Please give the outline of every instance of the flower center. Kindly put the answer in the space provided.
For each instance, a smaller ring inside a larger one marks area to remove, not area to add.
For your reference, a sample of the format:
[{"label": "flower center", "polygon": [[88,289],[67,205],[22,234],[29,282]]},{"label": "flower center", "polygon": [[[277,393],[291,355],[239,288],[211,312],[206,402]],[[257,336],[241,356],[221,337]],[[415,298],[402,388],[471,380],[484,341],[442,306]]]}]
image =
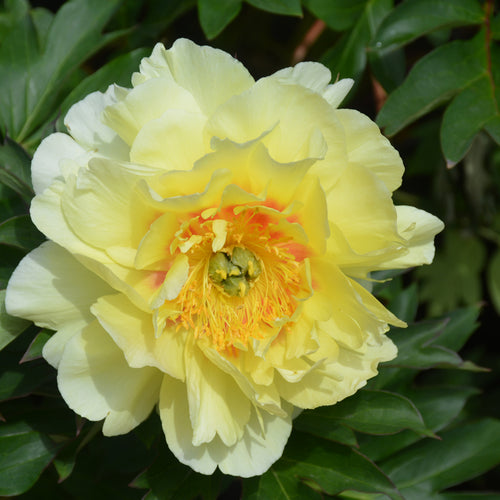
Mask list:
[{"label": "flower center", "polygon": [[222,288],[224,292],[231,296],[236,296],[243,297],[247,295],[251,287],[262,271],[261,265],[253,253],[246,249],[239,247],[234,247],[231,253],[222,251],[214,253],[209,262],[208,271],[209,276],[213,283]]}]

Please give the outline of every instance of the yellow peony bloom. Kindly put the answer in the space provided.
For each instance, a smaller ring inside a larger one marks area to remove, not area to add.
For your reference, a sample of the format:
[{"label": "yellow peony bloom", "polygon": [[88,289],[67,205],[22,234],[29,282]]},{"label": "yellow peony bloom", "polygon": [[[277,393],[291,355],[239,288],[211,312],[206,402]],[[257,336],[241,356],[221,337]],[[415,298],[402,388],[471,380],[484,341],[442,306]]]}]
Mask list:
[{"label": "yellow peony bloom", "polygon": [[33,157],[32,174],[36,195],[30,208],[33,221],[49,240],[25,257],[11,277],[5,303],[10,314],[33,320],[37,325],[57,331],[44,347],[43,356],[57,369],[60,394],[74,411],[92,421],[104,420],[103,433],[110,436],[130,432],[157,407],[169,447],[180,461],[208,475],[218,466],[224,473],[242,476],[262,475],[281,455],[289,435],[293,410],[334,404],[355,392],[377,373],[378,363],[395,358],[397,349],[385,334],[390,325],[405,326],[369,293],[369,272],[430,263],[434,255],[433,236],[444,227],[436,217],[411,207],[394,207],[390,194],[401,184],[403,162],[373,122],[357,111],[337,108],[353,83],[344,79],[330,86],[331,73],[319,63],[302,63],[255,82],[241,63],[221,51],[179,39],[169,51],[159,43],[132,78],[133,89],[111,86],[105,93],[95,92],[69,109],[65,122],[70,135],[55,132],[43,141]]}]

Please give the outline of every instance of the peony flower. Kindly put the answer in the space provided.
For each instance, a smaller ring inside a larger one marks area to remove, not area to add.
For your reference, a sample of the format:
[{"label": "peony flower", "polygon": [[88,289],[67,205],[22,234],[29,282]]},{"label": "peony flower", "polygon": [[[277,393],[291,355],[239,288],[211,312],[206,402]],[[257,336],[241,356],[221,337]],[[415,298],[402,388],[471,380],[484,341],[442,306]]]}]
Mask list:
[{"label": "peony flower", "polygon": [[390,325],[405,326],[370,294],[370,273],[375,270],[403,268],[432,262],[434,235],[444,227],[437,218],[413,207],[394,206],[390,195],[401,184],[403,162],[373,122],[357,111],[337,108],[353,83],[348,78],[329,85],[331,72],[319,63],[302,63],[256,81],[238,61],[222,51],[180,40],[168,51],[159,43],[133,76],[131,89],[111,85],[105,93],[94,92],[72,107],[64,120],[69,134],[53,133],[41,143],[31,163],[35,196],[30,209],[33,222],[49,239],[22,260],[9,282],[6,301],[8,312],[56,331],[44,347],[43,357],[56,368],[59,390],[72,410],[92,421],[104,420],[103,434],[111,436],[130,432],[157,407],[168,446],[180,461],[207,475],[218,467],[226,474],[249,476],[264,473],[281,455],[291,430],[293,411],[331,405],[353,394],[377,373],[378,363],[395,358],[397,349],[385,333]]}]

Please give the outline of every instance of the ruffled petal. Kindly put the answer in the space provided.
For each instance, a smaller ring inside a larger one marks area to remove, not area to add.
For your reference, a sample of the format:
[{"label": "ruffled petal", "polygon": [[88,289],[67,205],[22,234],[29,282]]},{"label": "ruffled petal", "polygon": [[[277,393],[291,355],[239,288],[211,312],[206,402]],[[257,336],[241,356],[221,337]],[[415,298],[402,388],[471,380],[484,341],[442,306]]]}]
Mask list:
[{"label": "ruffled petal", "polygon": [[59,246],[50,241],[44,243],[24,257],[14,272],[9,282],[6,297],[6,309],[9,314],[31,320],[41,327],[57,330],[73,323],[84,324],[93,320],[89,307],[96,301],[99,296],[111,293],[112,289],[103,281],[83,266],[69,253]]},{"label": "ruffled petal", "polygon": [[[75,174],[80,166],[86,165],[90,156],[88,152],[72,138],[66,134],[58,133],[54,133],[45,138],[35,152],[33,158],[31,167],[33,188],[36,194],[41,194],[45,189],[51,185],[54,180],[63,177],[63,170],[68,173],[68,164],[70,169]],[[65,162],[66,168],[62,168],[61,162],[67,160],[75,160],[72,162]]]},{"label": "ruffled petal", "polygon": [[377,175],[377,176],[386,186],[388,190],[392,192],[400,186],[404,169],[403,163],[399,154],[386,138],[382,135],[378,126],[365,115],[355,110],[345,109],[337,110],[337,116],[340,120],[345,131],[346,143],[349,161],[361,165]]},{"label": "ruffled petal", "polygon": [[203,129],[207,119],[201,114],[177,109],[171,109],[164,113],[160,118],[150,121],[142,127],[135,138],[130,151],[130,158],[132,162],[154,166],[163,170],[188,170],[192,168],[195,161],[209,151],[209,145],[204,142]]},{"label": "ruffled petal", "polygon": [[250,419],[245,427],[243,437],[232,446],[225,446],[217,436],[209,443],[204,443],[197,446],[193,446],[193,430],[190,424],[190,415],[185,385],[166,376],[161,389],[159,409],[163,428],[169,447],[178,459],[198,472],[205,474],[212,474],[218,465],[225,474],[249,477],[261,474],[267,470],[281,455],[291,430],[291,407],[286,417],[280,417],[263,412],[259,416],[254,409]]},{"label": "ruffled petal", "polygon": [[102,296],[92,308],[93,313],[104,328],[123,352],[130,367],[135,368],[140,368],[148,366],[153,366],[173,377],[181,380],[185,380],[184,350],[186,339],[186,334],[182,332],[176,332],[175,328],[165,329],[159,337],[155,336],[151,313],[147,313],[138,309],[122,294]]},{"label": "ruffled petal", "polygon": [[64,350],[58,372],[58,385],[62,395],[67,403],[74,411],[90,420],[96,421],[104,419],[103,434],[110,436],[127,433],[147,418],[158,400],[161,382],[163,375],[156,368],[131,368],[127,363],[122,352],[98,323],[96,320],[70,339]]},{"label": "ruffled petal", "polygon": [[[153,67],[155,72],[162,76],[169,76],[192,95],[205,115],[209,117],[218,106],[232,96],[241,93],[253,84],[254,80],[242,64],[225,52],[206,46],[201,47],[186,39],[178,39],[168,51],[161,45],[156,46],[151,58],[141,61],[141,72],[149,73],[149,68]],[[138,78],[133,83],[138,83]]]},{"label": "ruffled petal", "polygon": [[92,151],[93,155],[102,155],[111,158],[121,160],[127,160],[129,151],[128,147],[117,134],[117,133],[105,124],[102,119],[102,114],[105,108],[121,100],[126,96],[128,91],[115,85],[110,85],[105,93],[99,92],[93,92],[72,106],[66,115],[64,122],[68,130],[74,139],[88,150]]},{"label": "ruffled petal", "polygon": [[408,206],[396,206],[397,218],[398,232],[406,241],[408,253],[385,263],[383,268],[388,269],[396,269],[431,263],[434,257],[435,248],[434,245],[434,237],[445,228],[443,222],[436,217],[422,210]]}]

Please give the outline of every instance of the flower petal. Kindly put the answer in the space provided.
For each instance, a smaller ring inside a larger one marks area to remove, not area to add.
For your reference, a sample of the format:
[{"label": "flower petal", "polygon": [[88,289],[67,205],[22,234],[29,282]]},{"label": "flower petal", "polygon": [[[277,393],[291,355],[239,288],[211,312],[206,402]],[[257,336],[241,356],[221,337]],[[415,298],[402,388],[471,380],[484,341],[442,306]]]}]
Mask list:
[{"label": "flower petal", "polygon": [[[195,99],[203,113],[208,116],[222,103],[232,96],[242,92],[253,84],[254,80],[242,64],[225,52],[206,46],[201,47],[186,39],[178,39],[168,51],[162,46],[157,46],[151,59],[157,70],[162,75],[168,72],[178,84],[187,90]],[[142,68],[147,63],[143,59]]]},{"label": "flower petal", "polygon": [[59,246],[50,241],[44,243],[24,257],[14,272],[8,284],[6,299],[6,308],[8,313],[14,316],[19,316],[33,321],[39,326],[57,330],[69,324],[90,322],[93,318],[90,312],[90,306],[96,301],[99,296],[111,293],[112,289],[107,284],[84,267],[69,253]]},{"label": "flower petal", "polygon": [[135,368],[140,368],[148,366],[153,366],[175,378],[185,380],[184,355],[184,347],[186,336],[183,332],[176,332],[174,328],[164,330],[160,337],[155,336],[151,315],[134,307],[126,297],[121,294],[103,296],[93,305],[92,312],[104,328],[123,352],[130,367]]},{"label": "flower petal", "polygon": [[401,236],[406,239],[409,251],[407,254],[387,262],[383,268],[390,269],[405,268],[413,266],[431,263],[433,259],[435,250],[434,245],[434,236],[443,230],[444,226],[443,222],[436,217],[422,210],[408,206],[396,206],[398,231]]},{"label": "flower petal", "polygon": [[76,160],[72,163],[65,162],[72,166],[72,170],[76,171],[80,166],[85,165],[89,158],[88,152],[72,138],[66,134],[58,133],[54,133],[45,138],[35,152],[33,158],[31,167],[33,188],[36,194],[41,194],[46,188],[50,186],[55,179],[62,176],[61,162],[65,160]]},{"label": "flower petal", "polygon": [[132,162],[153,166],[165,170],[188,170],[192,168],[195,161],[209,151],[209,145],[204,143],[203,129],[207,120],[202,114],[176,109],[170,109],[159,118],[146,123],[137,134],[131,147],[130,158]]},{"label": "flower petal", "polygon": [[337,110],[337,116],[340,120],[345,131],[346,142],[349,161],[360,164],[372,172],[376,174],[379,179],[383,181],[389,191],[393,191],[401,185],[401,181],[404,170],[403,163],[399,154],[386,138],[382,135],[378,126],[365,115],[355,110],[345,109]]},{"label": "flower petal", "polygon": [[250,416],[250,403],[232,378],[220,370],[208,360],[199,348],[188,338],[185,354],[186,378],[186,385],[190,417],[193,430],[193,438],[192,442],[194,446],[211,442],[217,434],[226,446],[231,446],[242,437],[244,428]]},{"label": "flower petal", "polygon": [[218,465],[225,474],[249,477],[261,474],[267,470],[281,455],[291,430],[291,416],[281,417],[262,412],[258,418],[256,411],[252,409],[252,416],[245,427],[243,437],[232,446],[228,447],[216,436],[212,442],[202,444],[198,446],[193,446],[193,431],[189,421],[189,410],[185,384],[165,376],[161,391],[159,408],[163,429],[170,449],[181,462],[189,466],[198,472],[205,474],[212,474]]},{"label": "flower petal", "polygon": [[72,106],[66,115],[64,122],[68,130],[74,139],[93,153],[120,160],[128,160],[128,147],[117,134],[117,133],[105,124],[102,119],[102,115],[103,111],[106,107],[116,103],[125,97],[128,91],[115,85],[110,85],[105,93],[99,92],[93,92]]},{"label": "flower petal", "polygon": [[66,402],[75,412],[93,421],[104,419],[103,434],[110,436],[127,433],[147,418],[158,400],[160,386],[163,375],[154,368],[130,368],[125,359],[122,352],[98,323],[94,321],[71,339],[66,346],[58,369],[58,386]]}]

